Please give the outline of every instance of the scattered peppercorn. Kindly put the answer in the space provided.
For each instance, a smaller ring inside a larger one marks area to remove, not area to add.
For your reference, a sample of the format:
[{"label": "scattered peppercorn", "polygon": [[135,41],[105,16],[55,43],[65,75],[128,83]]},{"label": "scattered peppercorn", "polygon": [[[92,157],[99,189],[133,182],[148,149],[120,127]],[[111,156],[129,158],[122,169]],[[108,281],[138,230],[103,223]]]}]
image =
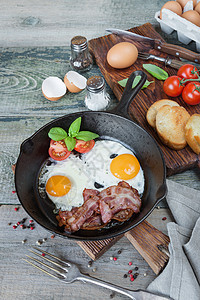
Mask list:
[{"label": "scattered peppercorn", "polygon": [[129,265],[131,266],[132,264],[131,260],[128,264]]},{"label": "scattered peppercorn", "polygon": [[13,189],[12,194],[15,194],[17,192],[14,190]]},{"label": "scattered peppercorn", "polygon": [[20,226],[23,230],[25,227],[22,223]]},{"label": "scattered peppercorn", "polygon": [[145,273],[142,275],[147,276],[147,274]]},{"label": "scattered peppercorn", "polygon": [[137,266],[133,269],[136,271],[139,269]]},{"label": "scattered peppercorn", "polygon": [[54,237],[55,239],[55,235],[51,235],[52,240]]},{"label": "scattered peppercorn", "polygon": [[132,272],[132,270],[130,270],[129,269],[128,274],[131,274]]},{"label": "scattered peppercorn", "polygon": [[42,253],[43,258],[45,255],[45,253]]},{"label": "scattered peppercorn", "polygon": [[29,223],[33,223],[33,220],[29,220]]},{"label": "scattered peppercorn", "polygon": [[22,244],[24,244],[27,240],[25,238],[23,241],[22,239]]},{"label": "scattered peppercorn", "polygon": [[136,274],[133,274],[133,278],[136,279],[137,278],[139,274],[138,273],[134,273]]},{"label": "scattered peppercorn", "polygon": [[43,238],[43,242],[46,242],[47,238]]},{"label": "scattered peppercorn", "polygon": [[96,272],[97,268],[95,266],[95,269],[94,267],[92,271],[95,272]]},{"label": "scattered peppercorn", "polygon": [[113,260],[113,257],[111,255],[110,260]]},{"label": "scattered peppercorn", "polygon": [[88,263],[88,267],[89,269],[92,265],[92,261],[89,261]]},{"label": "scattered peppercorn", "polygon": [[120,250],[118,250],[118,254],[121,254],[122,251]]},{"label": "scattered peppercorn", "polygon": [[29,228],[32,230],[34,230],[34,227],[32,226]]},{"label": "scattered peppercorn", "polygon": [[15,225],[13,225],[13,229],[16,229],[18,227]]},{"label": "scattered peppercorn", "polygon": [[110,293],[110,297],[111,299],[114,298],[115,294],[113,292],[111,295]]},{"label": "scattered peppercorn", "polygon": [[12,223],[10,222],[8,223],[9,227]]},{"label": "scattered peppercorn", "polygon": [[123,274],[125,275],[122,277],[127,278],[127,274]]},{"label": "scattered peppercorn", "polygon": [[18,220],[17,225],[20,225],[21,222],[19,221]]},{"label": "scattered peppercorn", "polygon": [[43,242],[39,240],[35,243],[38,245],[41,245],[42,243]]},{"label": "scattered peppercorn", "polygon": [[113,257],[113,260],[116,261],[117,261],[117,257]]},{"label": "scattered peppercorn", "polygon": [[167,219],[168,218],[164,217],[162,219],[163,221]]},{"label": "scattered peppercorn", "polygon": [[17,211],[18,211],[19,208],[17,207],[16,206],[14,210]]}]

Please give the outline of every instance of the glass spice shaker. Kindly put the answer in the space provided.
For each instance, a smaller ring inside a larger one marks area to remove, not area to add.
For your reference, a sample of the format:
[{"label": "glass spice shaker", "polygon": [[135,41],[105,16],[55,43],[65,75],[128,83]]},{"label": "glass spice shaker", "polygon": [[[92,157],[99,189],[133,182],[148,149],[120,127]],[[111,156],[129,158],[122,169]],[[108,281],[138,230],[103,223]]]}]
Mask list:
[{"label": "glass spice shaker", "polygon": [[76,71],[82,72],[90,70],[93,62],[91,54],[89,53],[87,40],[85,37],[81,36],[76,36],[72,38],[71,43],[71,52],[70,63],[73,69]]},{"label": "glass spice shaker", "polygon": [[106,91],[104,78],[100,76],[91,76],[87,81],[87,85],[86,89],[87,91],[85,99],[85,104],[87,108],[94,111],[103,110],[107,108],[109,106],[110,102],[110,97],[107,93]]}]

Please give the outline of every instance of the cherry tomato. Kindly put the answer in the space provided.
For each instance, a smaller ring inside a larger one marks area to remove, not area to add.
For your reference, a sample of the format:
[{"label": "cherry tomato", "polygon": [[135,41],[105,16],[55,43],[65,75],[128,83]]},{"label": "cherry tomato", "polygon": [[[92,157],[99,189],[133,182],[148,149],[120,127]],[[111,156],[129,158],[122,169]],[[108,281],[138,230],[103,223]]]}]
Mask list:
[{"label": "cherry tomato", "polygon": [[67,147],[64,141],[65,140],[57,141],[51,140],[49,149],[49,153],[50,157],[54,159],[55,160],[60,161],[65,159],[70,155],[71,151],[68,151]]},{"label": "cherry tomato", "polygon": [[[194,65],[190,64],[186,64],[182,66],[178,69],[177,76],[182,77],[180,78],[191,79],[197,79],[199,74],[199,71],[198,70]],[[195,72],[197,73],[194,73]]]},{"label": "cherry tomato", "polygon": [[177,76],[173,75],[175,76],[171,76],[167,78],[164,82],[163,87],[164,91],[168,96],[175,97],[180,95],[184,87],[184,86],[180,84],[181,78]]},{"label": "cherry tomato", "polygon": [[189,82],[184,88],[182,93],[182,97],[185,102],[191,105],[195,105],[200,103],[200,82]]},{"label": "cherry tomato", "polygon": [[84,153],[88,152],[94,147],[95,143],[95,142],[96,141],[92,140],[86,142],[82,140],[76,140],[76,144],[74,149],[78,152],[80,153]]}]

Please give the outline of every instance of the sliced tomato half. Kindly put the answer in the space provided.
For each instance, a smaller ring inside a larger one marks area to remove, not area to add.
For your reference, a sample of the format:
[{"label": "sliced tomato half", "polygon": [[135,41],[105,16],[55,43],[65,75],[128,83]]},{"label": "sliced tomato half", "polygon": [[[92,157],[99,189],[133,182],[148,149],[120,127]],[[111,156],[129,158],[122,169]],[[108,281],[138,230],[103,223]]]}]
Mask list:
[{"label": "sliced tomato half", "polygon": [[95,144],[95,142],[96,141],[92,140],[86,142],[82,140],[76,140],[76,144],[74,149],[78,152],[81,153],[86,153],[90,151],[94,146]]},{"label": "sliced tomato half", "polygon": [[65,140],[57,141],[51,140],[49,149],[49,153],[50,157],[54,159],[55,160],[60,161],[65,159],[70,155],[71,151],[68,151],[67,147],[64,141]]}]

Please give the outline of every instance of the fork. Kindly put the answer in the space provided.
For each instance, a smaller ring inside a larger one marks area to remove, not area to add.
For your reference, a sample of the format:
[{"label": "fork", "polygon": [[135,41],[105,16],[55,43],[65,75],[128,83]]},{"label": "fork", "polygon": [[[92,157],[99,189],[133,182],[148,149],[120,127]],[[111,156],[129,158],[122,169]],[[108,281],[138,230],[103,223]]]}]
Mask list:
[{"label": "fork", "polygon": [[[150,293],[142,290],[138,290],[132,291],[115,285],[89,276],[81,273],[77,265],[73,263],[66,260],[62,260],[58,257],[36,247],[32,247],[39,252],[36,252],[31,249],[29,251],[43,259],[52,265],[56,266],[56,268],[51,266],[47,264],[42,261],[28,255],[25,255],[30,259],[22,259],[24,260],[33,266],[44,272],[50,276],[60,280],[66,283],[71,283],[77,280],[84,282],[92,283],[109,289],[116,292],[120,293],[132,299],[137,300],[159,300],[172,299]],[[33,260],[36,264],[32,262]],[[44,268],[40,267],[43,266]]]},{"label": "fork", "polygon": [[187,63],[182,61],[169,58],[170,57],[165,58],[153,55],[153,54],[143,52],[139,52],[138,54],[138,58],[144,60],[152,60],[156,59],[155,60],[163,62],[164,64],[176,69],[179,69],[181,66],[186,64]]}]

